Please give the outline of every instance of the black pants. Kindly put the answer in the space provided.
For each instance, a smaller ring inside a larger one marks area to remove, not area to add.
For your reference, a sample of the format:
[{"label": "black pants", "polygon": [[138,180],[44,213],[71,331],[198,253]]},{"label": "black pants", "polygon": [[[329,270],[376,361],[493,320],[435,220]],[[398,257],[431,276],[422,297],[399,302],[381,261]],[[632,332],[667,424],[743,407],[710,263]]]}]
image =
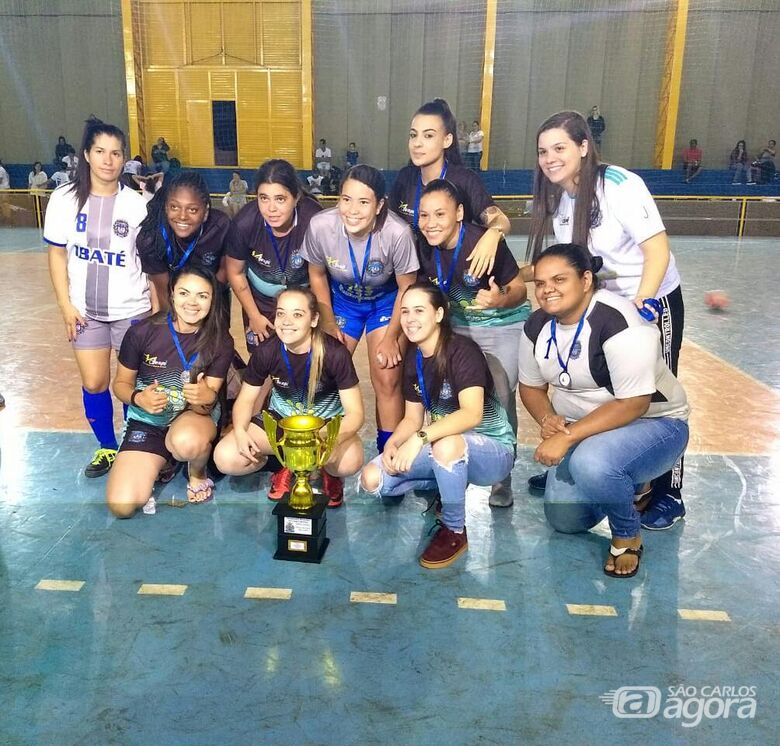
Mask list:
[{"label": "black pants", "polygon": [[[680,286],[659,300],[664,310],[658,321],[661,337],[662,350],[664,359],[674,375],[677,376],[679,358],[683,335],[684,325],[684,305],[681,287]],[[681,493],[683,481],[683,456],[680,461],[668,472],[654,480],[653,490],[657,495],[670,494],[679,499]]]}]

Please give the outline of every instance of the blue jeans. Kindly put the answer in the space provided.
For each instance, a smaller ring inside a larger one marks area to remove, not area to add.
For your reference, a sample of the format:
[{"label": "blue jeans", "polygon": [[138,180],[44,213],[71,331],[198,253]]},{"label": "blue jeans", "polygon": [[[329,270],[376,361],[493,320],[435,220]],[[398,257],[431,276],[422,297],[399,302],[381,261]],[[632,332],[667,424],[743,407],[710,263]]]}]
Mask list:
[{"label": "blue jeans", "polygon": [[640,418],[626,426],[591,436],[571,449],[560,463],[548,472],[545,493],[545,516],[555,530],[566,533],[587,531],[607,516],[613,537],[630,539],[640,533],[640,517],[634,505],[634,485],[645,483],[663,474],[672,468],[685,449],[689,432],[687,423],[678,419],[664,417],[660,418]]},{"label": "blue jeans", "polygon": [[468,483],[489,486],[501,481],[511,472],[515,457],[514,448],[486,436],[469,431],[461,435],[466,444],[464,455],[452,464],[441,464],[434,458],[431,445],[424,446],[408,472],[395,475],[388,474],[384,471],[380,455],[371,461],[380,469],[380,484],[376,494],[381,497],[400,496],[411,490],[438,489],[442,503],[442,521],[450,530],[461,531],[465,523],[465,494]]}]

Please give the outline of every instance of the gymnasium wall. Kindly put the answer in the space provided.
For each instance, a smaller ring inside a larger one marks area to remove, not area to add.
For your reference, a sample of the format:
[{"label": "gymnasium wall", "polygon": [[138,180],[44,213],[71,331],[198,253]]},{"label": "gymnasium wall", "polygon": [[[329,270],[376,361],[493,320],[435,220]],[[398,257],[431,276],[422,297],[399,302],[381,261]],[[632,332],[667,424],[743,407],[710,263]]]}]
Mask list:
[{"label": "gymnasium wall", "polygon": [[40,160],[48,164],[53,158],[57,137],[62,134],[78,149],[84,121],[90,113],[121,126],[127,125],[127,107],[119,0],[0,0],[0,157],[7,162]]}]

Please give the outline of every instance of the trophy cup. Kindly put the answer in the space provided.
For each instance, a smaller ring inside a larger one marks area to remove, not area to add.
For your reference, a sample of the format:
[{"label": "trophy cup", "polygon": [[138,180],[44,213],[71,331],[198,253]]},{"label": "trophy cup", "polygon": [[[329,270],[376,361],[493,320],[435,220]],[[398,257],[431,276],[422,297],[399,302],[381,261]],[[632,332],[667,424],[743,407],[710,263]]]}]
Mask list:
[{"label": "trophy cup", "polygon": [[[287,498],[276,505],[272,513],[277,516],[277,549],[273,559],[316,563],[320,562],[329,543],[326,533],[326,500],[316,500],[309,481],[309,474],[326,463],[334,448],[340,427],[341,415],[337,416],[327,422],[326,435],[324,439],[318,433],[326,424],[325,420],[311,414],[300,414],[287,417],[277,422],[267,411],[263,411],[263,420],[265,431],[274,454],[280,462],[295,474],[295,482]],[[283,436],[278,438],[278,427],[283,431]]]}]

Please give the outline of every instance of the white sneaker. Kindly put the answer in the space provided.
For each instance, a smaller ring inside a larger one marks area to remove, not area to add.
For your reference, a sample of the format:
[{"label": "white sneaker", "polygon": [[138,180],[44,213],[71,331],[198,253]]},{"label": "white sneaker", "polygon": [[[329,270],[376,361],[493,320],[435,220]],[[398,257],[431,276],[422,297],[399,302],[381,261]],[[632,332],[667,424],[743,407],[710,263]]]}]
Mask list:
[{"label": "white sneaker", "polygon": [[142,512],[147,515],[156,515],[156,500],[154,496],[151,496],[142,509]]}]

